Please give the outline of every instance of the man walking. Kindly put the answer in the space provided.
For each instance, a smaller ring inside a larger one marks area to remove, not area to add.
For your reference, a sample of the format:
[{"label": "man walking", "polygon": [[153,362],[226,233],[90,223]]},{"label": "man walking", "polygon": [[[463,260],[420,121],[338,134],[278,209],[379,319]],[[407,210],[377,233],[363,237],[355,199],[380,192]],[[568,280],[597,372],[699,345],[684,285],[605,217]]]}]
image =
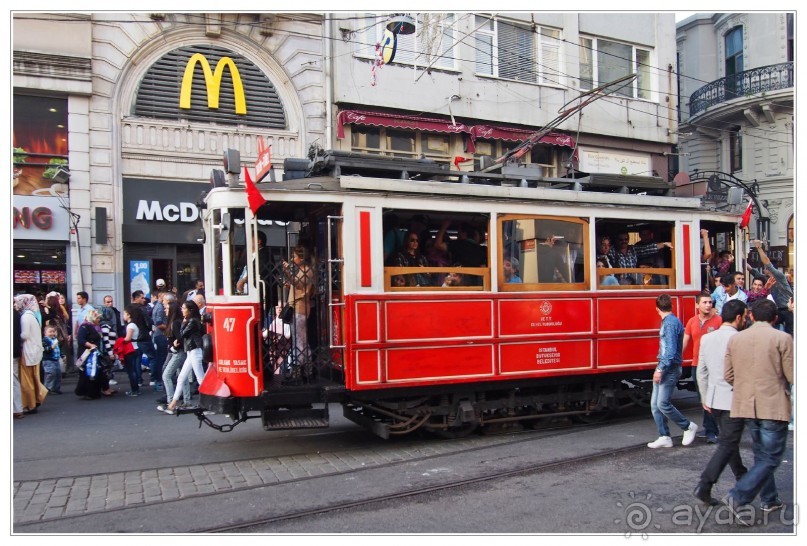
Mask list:
[{"label": "man walking", "polygon": [[112,310],[114,317],[114,322],[116,329],[116,334],[120,337],[122,334],[123,328],[123,324],[121,320],[121,315],[119,310],[115,307],[112,295],[105,295],[103,301],[104,306],[108,307]]},{"label": "man walking", "polygon": [[[774,328],[777,317],[775,303],[763,298],[751,305],[751,319],[755,322],[750,327],[732,337],[727,344],[724,377],[734,388],[731,410],[731,418],[744,419],[753,443],[754,464],[723,500],[741,524],[749,527],[754,520],[740,508],[750,503],[758,494],[763,495],[775,490],[775,485],[769,484],[784,455],[791,412],[790,386],[793,382],[793,337]],[[765,512],[781,509],[784,505],[778,497],[762,498],[761,509]]]},{"label": "man walking", "polygon": [[[688,321],[685,327],[682,350],[685,351],[691,340],[693,349],[692,356],[693,368],[699,364],[699,356],[700,342],[703,335],[717,330],[722,322],[721,316],[715,312],[711,296],[707,294],[698,294],[696,298],[697,314]],[[719,430],[716,421],[709,411],[703,410],[703,423],[704,435],[709,443],[716,443]],[[696,387],[701,386],[696,381]],[[699,397],[704,391],[699,391]]]},{"label": "man walking", "polygon": [[[717,331],[705,334],[701,340],[697,377],[703,408],[718,422],[720,433],[718,447],[701,475],[699,483],[694,492],[695,497],[707,504],[714,505],[718,503],[711,496],[711,489],[728,463],[731,467],[737,481],[748,471],[740,458],[739,445],[744,426],[744,420],[730,417],[732,398],[732,387],[724,380],[724,367],[726,347],[730,339],[739,331],[744,329],[746,324],[746,305],[738,300],[731,300],[724,305],[721,317],[723,322]],[[773,486],[773,498],[777,494]]]},{"label": "man walking", "polygon": [[686,446],[691,444],[694,440],[699,426],[689,420],[671,403],[671,398],[681,374],[684,328],[682,323],[672,312],[672,300],[668,294],[663,294],[657,297],[656,304],[657,311],[662,320],[659,336],[659,346],[658,363],[653,376],[653,386],[651,398],[651,411],[659,432],[659,438],[647,444],[648,448],[669,448],[673,446],[668,424],[668,418],[672,420],[684,431],[682,445]]}]

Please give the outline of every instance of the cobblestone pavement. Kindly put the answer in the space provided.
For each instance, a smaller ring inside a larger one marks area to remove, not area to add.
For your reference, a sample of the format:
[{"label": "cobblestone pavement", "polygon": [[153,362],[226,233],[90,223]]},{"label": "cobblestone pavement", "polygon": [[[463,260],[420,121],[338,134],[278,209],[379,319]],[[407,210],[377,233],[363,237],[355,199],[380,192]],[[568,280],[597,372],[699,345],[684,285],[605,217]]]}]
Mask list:
[{"label": "cobblestone pavement", "polygon": [[372,467],[390,463],[403,462],[439,455],[446,455],[514,440],[512,435],[502,436],[482,436],[452,441],[425,441],[364,450],[347,450],[307,455],[295,455],[216,463],[113,473],[36,481],[15,481],[13,485],[14,523],[26,523],[127,507],[187,498],[199,495],[257,487]]}]

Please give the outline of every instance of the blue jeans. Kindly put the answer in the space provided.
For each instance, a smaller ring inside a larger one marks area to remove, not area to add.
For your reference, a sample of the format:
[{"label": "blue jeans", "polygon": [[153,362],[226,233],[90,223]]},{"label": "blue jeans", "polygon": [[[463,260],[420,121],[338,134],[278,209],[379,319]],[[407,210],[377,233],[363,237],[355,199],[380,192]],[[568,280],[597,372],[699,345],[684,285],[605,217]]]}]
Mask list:
[{"label": "blue jeans", "polygon": [[774,479],[774,472],[781,462],[785,451],[788,430],[786,421],[759,419],[745,419],[745,423],[753,442],[754,464],[729,493],[730,497],[739,505],[749,504],[759,494],[762,502],[768,504],[776,501],[778,497]]},{"label": "blue jeans", "polygon": [[[175,389],[175,383],[174,381],[180,367],[186,359],[186,354],[183,350],[176,353],[172,353],[172,357],[168,361],[163,369],[162,379],[165,389],[167,401],[172,400]],[[187,378],[182,387],[183,401],[186,405],[191,403],[191,392]]]},{"label": "blue jeans", "polygon": [[44,360],[42,364],[44,375],[44,384],[47,389],[51,391],[61,391],[61,373],[59,360]]},{"label": "blue jeans", "polygon": [[680,365],[667,370],[663,372],[659,383],[654,383],[651,396],[651,411],[659,432],[659,436],[670,436],[668,424],[668,418],[680,426],[682,430],[686,430],[689,426],[690,422],[671,402],[671,398],[677,386],[678,379],[680,378],[682,371]]},{"label": "blue jeans", "polygon": [[136,371],[140,368],[140,351],[138,350],[129,354],[124,357],[124,364],[130,383],[130,392],[140,392],[139,382]]},{"label": "blue jeans", "polygon": [[153,336],[153,341],[155,348],[156,357],[151,362],[151,367],[150,374],[151,380],[157,384],[161,383],[163,365],[166,361],[168,352],[168,346],[167,337],[164,335],[157,335],[156,332]]}]

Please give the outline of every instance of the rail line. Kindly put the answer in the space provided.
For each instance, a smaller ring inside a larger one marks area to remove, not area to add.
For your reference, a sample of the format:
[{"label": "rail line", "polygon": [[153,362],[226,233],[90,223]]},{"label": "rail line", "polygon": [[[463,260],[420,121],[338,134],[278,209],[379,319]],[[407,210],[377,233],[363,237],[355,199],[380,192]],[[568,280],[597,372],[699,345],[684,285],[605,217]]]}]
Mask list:
[{"label": "rail line", "polygon": [[540,472],[565,466],[587,463],[611,456],[646,449],[646,443],[642,442],[638,444],[604,451],[599,453],[544,463],[536,464],[514,469],[492,473],[483,476],[479,476],[416,489],[404,492],[373,497],[354,501],[337,503],[327,506],[291,512],[282,515],[256,519],[232,525],[223,525],[210,527],[199,531],[205,533],[221,533],[247,530],[253,527],[324,514],[337,511],[383,503],[393,500],[400,499],[449,490],[494,480]]},{"label": "rail line", "polygon": [[[116,506],[107,505],[79,512],[50,517],[28,518],[23,507],[18,502],[18,493],[25,488],[32,489],[41,482],[60,482],[58,477],[45,480],[18,481],[14,483],[14,498],[15,506],[14,527],[16,532],[34,532],[38,526],[55,524],[101,513],[107,514],[178,503],[190,500],[197,500],[285,484],[354,473],[364,470],[387,468],[418,461],[426,461],[442,457],[478,452],[486,449],[503,447],[569,435],[587,429],[594,429],[609,425],[616,425],[648,419],[644,412],[640,415],[622,415],[597,424],[564,424],[520,431],[508,430],[503,434],[488,436],[476,436],[463,439],[389,443],[389,453],[407,451],[414,453],[411,457],[385,462],[377,462],[317,475],[300,476],[271,482],[264,482],[236,487],[227,487],[206,492],[178,495],[174,497]],[[122,472],[90,474],[69,479],[89,481],[114,475],[132,476],[133,472],[157,475],[167,470],[175,471],[184,467],[167,467],[163,466]],[[380,450],[368,451],[358,447],[338,451],[360,457],[382,459],[386,446]],[[210,465],[225,464],[243,465],[251,463],[248,458],[216,463]],[[310,456],[311,453],[301,452],[283,457],[291,459]],[[206,465],[192,465],[200,468]]]}]

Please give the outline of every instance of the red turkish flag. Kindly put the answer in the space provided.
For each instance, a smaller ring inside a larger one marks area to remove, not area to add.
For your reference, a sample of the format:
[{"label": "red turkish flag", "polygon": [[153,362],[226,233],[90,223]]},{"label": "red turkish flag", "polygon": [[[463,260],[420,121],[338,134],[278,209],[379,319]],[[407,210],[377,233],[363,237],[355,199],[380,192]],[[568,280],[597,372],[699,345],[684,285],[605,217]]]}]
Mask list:
[{"label": "red turkish flag", "polygon": [[752,213],[753,201],[749,199],[749,202],[747,207],[743,214],[739,223],[739,228],[744,229],[749,225]]},{"label": "red turkish flag", "polygon": [[245,178],[244,176],[246,191],[250,208],[255,216],[256,215],[261,206],[267,202],[262,196],[250,176],[248,168],[244,167]]}]

